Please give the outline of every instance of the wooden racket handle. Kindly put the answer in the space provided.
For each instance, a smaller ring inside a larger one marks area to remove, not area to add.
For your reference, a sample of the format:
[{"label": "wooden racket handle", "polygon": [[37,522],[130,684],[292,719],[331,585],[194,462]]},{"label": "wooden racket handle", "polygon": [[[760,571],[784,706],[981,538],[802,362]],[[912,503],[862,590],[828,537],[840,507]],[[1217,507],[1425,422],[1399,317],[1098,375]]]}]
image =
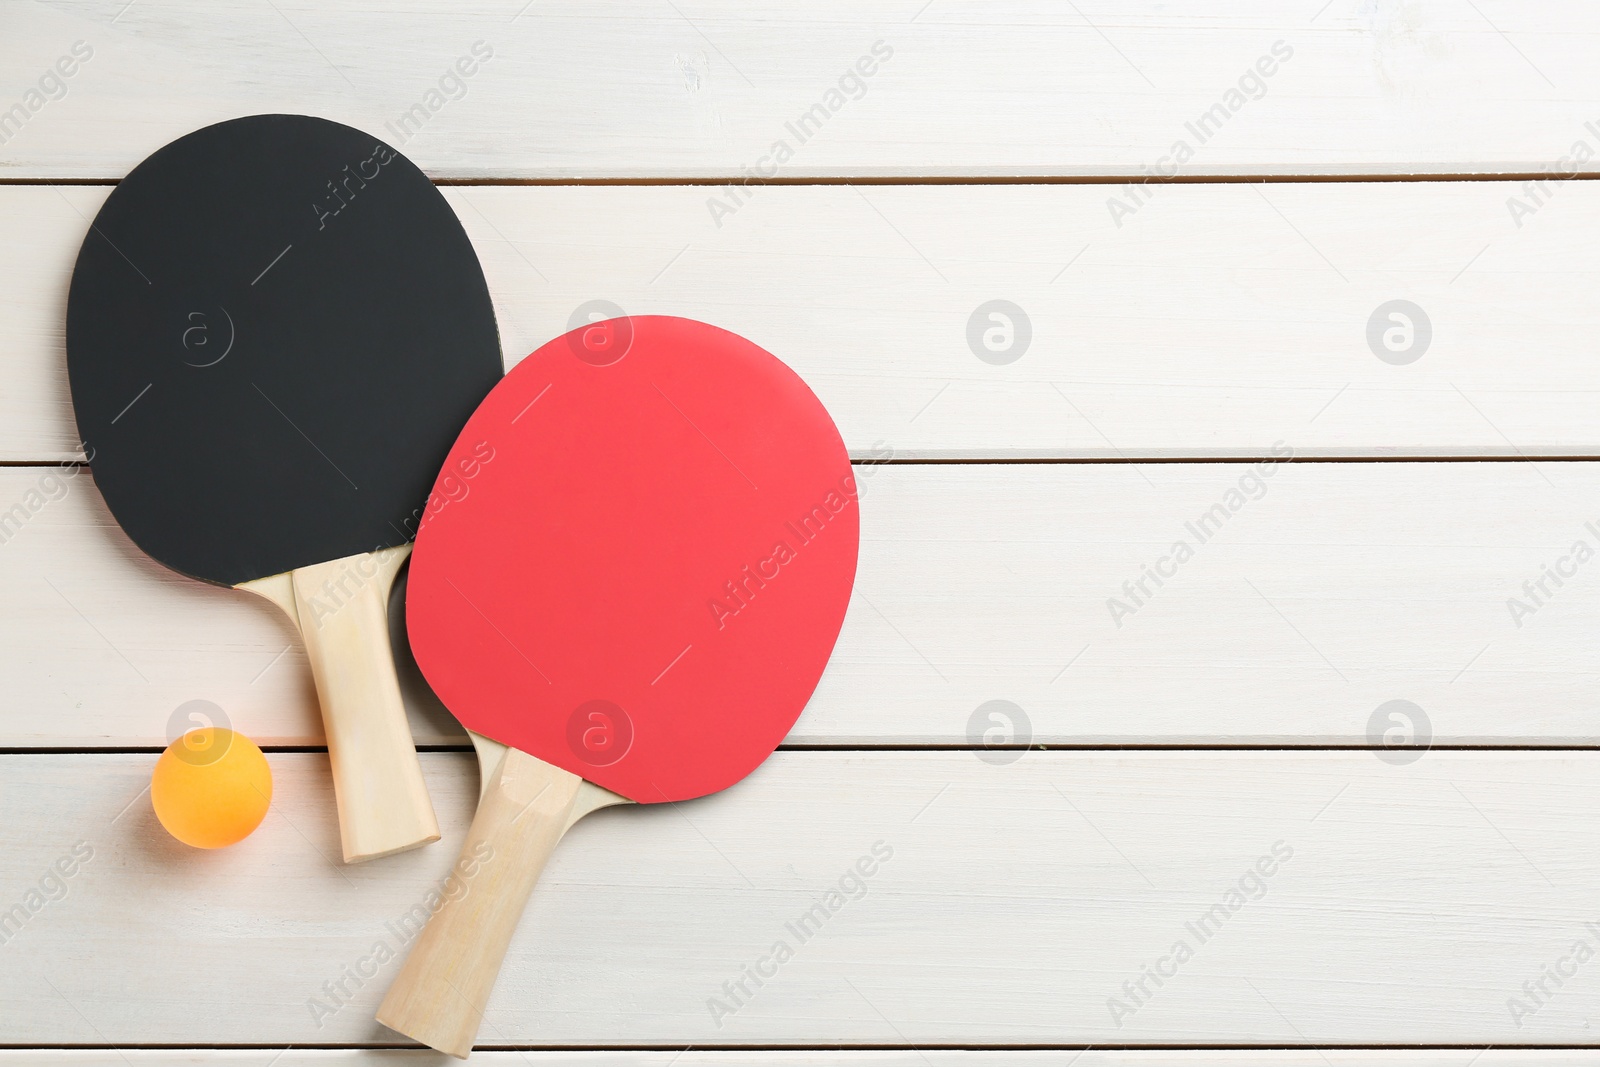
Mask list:
[{"label": "wooden racket handle", "polygon": [[297,626],[303,638],[319,698],[332,771],[344,862],[355,863],[404,851],[439,839],[439,828],[423,778],[399,688],[389,636],[387,607],[392,583],[411,546],[407,545],[306,567],[241,586],[275,601]]},{"label": "wooden racket handle", "polygon": [[445,901],[423,929],[375,1016],[380,1023],[432,1048],[463,1059],[470,1053],[487,1003],[511,939],[543,867],[568,826],[582,781],[578,776],[511,748],[494,772],[467,835],[460,862],[452,876],[464,886],[458,893],[445,893]]}]

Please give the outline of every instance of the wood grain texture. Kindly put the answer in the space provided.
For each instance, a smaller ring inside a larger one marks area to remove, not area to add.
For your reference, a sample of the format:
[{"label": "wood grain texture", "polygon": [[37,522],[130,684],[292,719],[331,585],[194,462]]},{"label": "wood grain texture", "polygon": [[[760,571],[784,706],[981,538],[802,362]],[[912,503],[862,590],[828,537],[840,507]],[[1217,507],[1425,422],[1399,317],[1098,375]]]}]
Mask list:
[{"label": "wood grain texture", "polygon": [[[1567,152],[1594,112],[1600,79],[1585,48],[1600,19],[1587,5],[1503,0],[1371,5],[1348,0],[1285,5],[1263,0],[1056,4],[1046,0],[886,0],[743,4],[730,0],[493,2],[464,7],[444,1],[256,4],[245,0],[134,5],[106,2],[9,4],[1,55],[8,106],[79,39],[94,49],[61,98],[42,105],[0,151],[6,175],[113,178],[175,135],[223,118],[278,109],[312,113],[377,131],[418,107],[405,150],[434,177],[739,177],[786,137],[794,150],[781,175],[1140,175],[1186,136],[1196,149],[1184,172],[1326,174],[1534,171]],[[879,40],[893,55],[859,84],[838,82]],[[819,103],[831,117],[804,143],[785,127]],[[1266,77],[1239,85],[1278,41],[1292,54]],[[1185,128],[1220,103],[1226,116],[1203,142]],[[439,84],[464,57],[472,74]],[[478,41],[492,56],[480,64],[471,49]]]},{"label": "wood grain texture", "polygon": [[410,555],[410,543],[400,546],[313,565],[236,586],[240,590],[254,592],[280,607],[300,634],[317,693],[333,777],[344,862],[365,862],[435,841],[440,833],[422,777],[394,662],[388,613],[394,579]]},{"label": "wood grain texture", "polygon": [[[599,811],[573,829],[546,869],[503,968],[482,1029],[485,1044],[671,1046],[859,1044],[973,1046],[1010,1043],[1079,1045],[1590,1044],[1594,961],[1572,966],[1576,942],[1596,943],[1600,784],[1594,753],[1434,752],[1404,768],[1364,753],[1032,753],[1001,767],[964,752],[858,754],[781,752],[737,787],[698,802]],[[391,955],[456,859],[478,784],[467,753],[423,754],[446,836],[440,845],[357,867],[341,866],[324,757],[274,753],[274,810],[251,839],[223,852],[191,852],[164,835],[142,795],[153,757],[146,754],[0,756],[0,814],[9,830],[0,868],[5,907],[22,901],[79,841],[94,852],[2,945],[0,1041],[21,1044],[196,1042],[323,1046],[391,1040],[371,1017],[396,967]],[[1165,966],[1179,939],[1193,951],[1118,1027],[1107,1004],[1149,967]],[[1573,971],[1519,1019],[1507,1006],[1549,967]],[[730,1015],[709,1004],[742,978],[749,993]],[[1246,902],[1218,918],[1233,890]],[[743,969],[768,972],[756,988]],[[793,954],[774,966],[778,941]]]},{"label": "wood grain texture", "polygon": [[[1600,311],[1592,297],[1600,278],[1587,235],[1600,228],[1600,183],[1568,182],[1518,228],[1504,206],[1519,184],[1462,182],[1166,186],[1118,228],[1107,212],[1108,186],[769,187],[756,191],[735,216],[712,220],[707,187],[478,187],[445,189],[485,265],[508,363],[568,330],[580,306],[602,299],[628,312],[698,317],[747,336],[795,367],[825,402],[855,457],[1222,457],[1263,455],[1281,438],[1303,456],[1600,455],[1593,401],[1600,388],[1600,363],[1592,358]],[[100,187],[0,187],[0,370],[0,460],[43,461],[79,455],[66,384],[62,330],[65,296],[76,249],[106,191]],[[1015,363],[993,366],[968,347],[968,322],[980,305],[999,298],[1017,304],[1031,322],[1031,342]],[[1417,303],[1429,319],[1432,339],[1416,363],[1392,366],[1368,348],[1368,319],[1395,298]]]},{"label": "wood grain texture", "polygon": [[462,893],[449,895],[409,947],[375,1017],[390,1030],[461,1059],[470,1055],[503,961],[542,871],[571,823],[582,778],[513,748],[506,748],[490,774],[453,871],[462,881]]},{"label": "wood grain texture", "polygon": [[[1600,565],[1576,557],[1599,550],[1600,463],[1366,464],[1289,462],[1262,477],[1260,464],[861,466],[863,547],[855,594],[832,662],[788,740],[807,744],[977,744],[990,721],[975,710],[990,700],[1013,701],[1028,718],[1035,744],[1367,744],[1374,710],[1393,698],[1418,703],[1441,743],[1597,744],[1594,633],[1600,621]],[[320,744],[323,736],[303,652],[294,633],[268,604],[173,575],[139,554],[106,514],[87,474],[65,482],[54,471],[0,470],[0,502],[25,501],[34,488],[59,484],[67,495],[46,504],[0,547],[0,584],[8,591],[0,663],[12,696],[0,705],[0,747],[166,745],[174,709],[190,699],[210,699],[261,744]],[[400,668],[418,744],[466,743],[402,651]],[[1181,539],[1193,556],[1179,564],[1172,546]],[[1174,572],[1158,588],[1145,567]],[[1572,571],[1557,588],[1547,568]]]}]

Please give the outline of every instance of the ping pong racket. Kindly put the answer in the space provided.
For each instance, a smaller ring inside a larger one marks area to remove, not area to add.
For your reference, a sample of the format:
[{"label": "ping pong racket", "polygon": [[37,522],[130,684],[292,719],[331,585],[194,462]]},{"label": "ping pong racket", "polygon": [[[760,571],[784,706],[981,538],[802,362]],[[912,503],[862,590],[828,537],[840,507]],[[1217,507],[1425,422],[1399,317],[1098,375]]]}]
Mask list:
[{"label": "ping pong racket", "polygon": [[260,115],[223,122],[182,137],[145,159],[112,191],[83,241],[70,286],[66,328],[68,371],[78,427],[97,485],[114,517],[143,552],[184,575],[260,594],[282,607],[303,638],[322,707],[346,862],[370,859],[436,840],[439,833],[402,705],[385,623],[388,592],[427,504],[429,489],[459,429],[503,372],[492,305],[473,248],[449,205],[420,170],[383,142],[347,126],[305,116]]},{"label": "ping pong racket", "polygon": [[406,598],[407,629],[417,661],[434,690],[471,733],[480,758],[483,794],[454,875],[461,884],[424,927],[377,1014],[383,1024],[457,1058],[467,1056],[512,934],[546,860],[565,831],[586,813],[611,804],[677,802],[721,790],[752,772],[787,734],[818,683],[841,628],[857,567],[859,525],[854,478],[841,437],[822,404],[794,372],[760,347],[728,331],[678,317],[632,317],[591,324],[547,344],[516,366],[477,409],[448,457],[445,477],[472,471],[463,494],[426,516],[416,542]]}]

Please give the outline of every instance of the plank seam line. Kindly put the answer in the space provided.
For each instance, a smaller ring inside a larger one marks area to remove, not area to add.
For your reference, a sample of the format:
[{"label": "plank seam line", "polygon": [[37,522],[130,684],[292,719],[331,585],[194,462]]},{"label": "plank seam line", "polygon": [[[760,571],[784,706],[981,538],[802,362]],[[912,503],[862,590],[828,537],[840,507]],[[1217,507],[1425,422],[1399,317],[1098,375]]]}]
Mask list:
[{"label": "plank seam line", "polygon": [[[883,460],[851,460],[853,467],[904,466],[1049,466],[1072,465],[1099,466],[1156,465],[1251,465],[1273,457],[1269,452],[1257,455],[1132,457],[1126,456],[1087,457],[906,457]],[[1487,464],[1588,463],[1600,462],[1600,455],[1545,455],[1519,455],[1401,456],[1299,456],[1278,462],[1298,465],[1371,464]],[[87,462],[78,460],[46,460],[0,460],[0,469],[93,468]]]},{"label": "plank seam line", "polygon": [[[902,186],[1117,185],[1133,182],[1148,185],[1427,183],[1558,181],[1600,181],[1600,171],[1554,176],[1550,172],[1537,170],[1512,171],[1319,174],[1194,174],[1155,179],[1144,173],[1130,172],[1084,175],[884,175],[751,178],[739,174],[668,177],[524,178],[508,177],[430,178],[435,186],[572,187],[722,187],[734,184],[745,186]],[[29,186],[116,186],[122,179],[114,177],[0,177],[0,185]]]},{"label": "plank seam line", "polygon": [[[1386,746],[1354,743],[1347,744],[1266,742],[1256,743],[1073,743],[988,746],[939,742],[923,744],[893,742],[881,744],[780,743],[776,752],[805,753],[839,752],[856,754],[1009,751],[1047,753],[1116,752],[1256,752],[1269,753],[1378,752]],[[1600,743],[1470,743],[1432,743],[1423,752],[1600,752]],[[164,745],[81,747],[76,746],[0,747],[0,756],[113,755],[158,754],[166,750]],[[288,754],[326,754],[325,745],[260,745],[262,752]],[[470,744],[417,744],[417,752],[470,753],[474,751]]]},{"label": "plank seam line", "polygon": [[[1600,1045],[1563,1044],[1473,1043],[1435,1044],[1419,1043],[1363,1044],[1339,1043],[1315,1044],[1142,1043],[1098,1044],[1064,1043],[970,1043],[862,1044],[847,1043],[811,1044],[694,1045],[668,1044],[539,1045],[502,1043],[474,1045],[472,1052],[694,1052],[716,1054],[733,1054],[753,1052],[859,1052],[879,1051],[962,1052],[969,1051],[1152,1052],[1225,1051],[1302,1052],[1321,1050],[1358,1052],[1495,1050],[1519,1052],[1564,1051],[1600,1052]],[[245,1050],[344,1051],[348,1050],[427,1051],[415,1043],[282,1044],[248,1043],[207,1044],[147,1043],[20,1044],[0,1042],[0,1051],[114,1051]]]}]

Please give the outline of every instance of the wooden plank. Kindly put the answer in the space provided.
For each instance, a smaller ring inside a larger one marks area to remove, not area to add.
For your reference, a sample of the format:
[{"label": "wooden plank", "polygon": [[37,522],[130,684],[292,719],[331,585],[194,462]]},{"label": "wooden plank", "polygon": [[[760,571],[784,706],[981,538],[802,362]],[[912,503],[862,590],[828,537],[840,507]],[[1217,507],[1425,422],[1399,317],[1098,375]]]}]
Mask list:
[{"label": "wooden plank", "polygon": [[[7,176],[118,177],[158,145],[206,123],[243,114],[292,108],[390,134],[431,173],[443,177],[628,177],[741,176],[786,140],[792,154],[777,166],[780,175],[1141,175],[1183,140],[1194,150],[1182,173],[1396,174],[1539,171],[1587,136],[1600,81],[1585,46],[1600,27],[1600,14],[1582,5],[1491,0],[1376,7],[1351,0],[1285,5],[1264,0],[1137,2],[838,0],[797,5],[701,0],[673,3],[504,0],[465,8],[442,1],[259,4],[246,0],[128,5],[122,0],[86,4],[10,4],[0,66],[8,72],[1,103],[28,107],[0,154]],[[78,40],[93,53],[68,80],[37,85]],[[789,128],[818,105],[821,115],[803,137]],[[847,78],[865,56],[870,77]]]},{"label": "wooden plank", "polygon": [[[1274,1048],[1345,1044],[1592,1045],[1593,961],[1575,961],[1576,944],[1600,942],[1594,899],[1600,884],[1600,771],[1595,754],[1438,752],[1400,768],[1363,753],[1031,753],[1008,767],[986,764],[970,753],[781,753],[733,790],[692,804],[603,811],[573,830],[546,870],[486,1011],[485,1043],[553,1046],[814,1045],[819,1035],[850,1045],[1256,1045]],[[392,1040],[372,1019],[400,941],[398,922],[453,866],[477,787],[467,754],[424,755],[446,838],[438,845],[368,865],[340,868],[324,757],[277,753],[274,813],[245,845],[216,853],[192,852],[165,837],[140,794],[153,761],[144,754],[0,756],[0,815],[9,831],[0,871],[5,906],[54,889],[46,874],[75,847],[93,852],[4,944],[2,1041],[13,1043],[341,1045]],[[744,997],[723,989],[757,963],[768,975]],[[803,928],[790,927],[834,889],[833,911]],[[1148,965],[1168,971],[1162,985],[1130,993]],[[781,940],[793,955],[768,960]]]},{"label": "wooden plank", "polygon": [[[978,707],[996,699],[1016,703],[1031,725],[1012,740],[1048,744],[1367,744],[1394,724],[1378,708],[1397,698],[1418,704],[1440,743],[1597,745],[1594,634],[1600,623],[1600,564],[1600,463],[969,465],[861,466],[863,545],[857,588],[833,661],[790,740],[807,744],[969,744],[995,723]],[[319,744],[321,733],[303,652],[271,605],[171,574],[138,553],[108,516],[87,475],[65,482],[50,468],[0,470],[0,513],[38,489],[42,507],[0,546],[0,583],[9,597],[0,621],[0,672],[12,686],[0,707],[0,747],[162,745],[186,724],[171,717],[187,700],[210,699],[263,744]],[[422,744],[462,743],[463,737],[406,664],[415,733]],[[1158,587],[1146,567],[1169,573]]]},{"label": "wooden plank", "polygon": [[[1600,1061],[1600,1052],[1566,1049],[1336,1050],[1119,1050],[1105,1051],[923,1050],[778,1051],[599,1051],[481,1050],[473,1053],[470,1062],[481,1067],[808,1067],[1063,1067],[1212,1067],[1237,1064],[1243,1067],[1566,1067],[1591,1067]],[[182,1049],[141,1050],[117,1049],[127,1064],[208,1067],[416,1067],[439,1064],[438,1056],[418,1050],[364,1049],[288,1049],[284,1050]],[[0,1067],[42,1066],[71,1067],[107,1062],[105,1050],[0,1050]]]},{"label": "wooden plank", "polygon": [[[1600,183],[1571,182],[1518,229],[1504,205],[1520,185],[1463,182],[1169,186],[1115,226],[1105,205],[1116,189],[1105,186],[770,187],[757,191],[735,215],[711,219],[707,187],[477,187],[446,190],[484,261],[510,362],[566,330],[581,307],[602,299],[628,311],[700,317],[746,335],[794,365],[829,406],[856,458],[1228,457],[1265,455],[1280,438],[1303,456],[1600,455],[1600,430],[1592,412],[1600,381],[1592,340],[1600,329],[1597,270],[1584,236],[1600,227]],[[105,188],[0,187],[0,358],[8,385],[0,401],[0,459],[35,462],[78,454],[65,381],[62,333],[66,290],[76,252]],[[1415,362],[1396,366],[1369,348],[1368,321],[1397,298],[1422,308],[1430,339]],[[1009,365],[982,360],[984,314],[974,349],[967,332],[978,308],[997,298],[1022,308],[1032,339]]]}]

